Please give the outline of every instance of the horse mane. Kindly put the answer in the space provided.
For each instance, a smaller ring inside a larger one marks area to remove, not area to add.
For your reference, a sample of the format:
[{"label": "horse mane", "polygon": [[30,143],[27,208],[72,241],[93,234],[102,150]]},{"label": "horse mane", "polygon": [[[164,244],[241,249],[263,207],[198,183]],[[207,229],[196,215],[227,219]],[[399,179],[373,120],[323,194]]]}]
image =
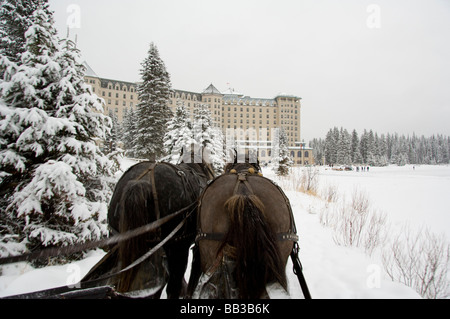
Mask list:
[{"label": "horse mane", "polygon": [[[120,209],[120,233],[124,233],[128,231],[150,223],[156,220],[156,216],[153,209],[149,210],[148,207],[153,207],[153,197],[151,191],[152,187],[149,181],[141,180],[136,181],[130,181],[124,191],[121,200]],[[149,247],[149,243],[155,240],[156,233],[148,233],[127,241],[119,243],[119,258],[122,262],[122,269],[129,265],[144,253],[143,248]],[[126,292],[131,290],[131,285],[139,269],[134,268],[120,275],[117,290],[121,292]]]}]

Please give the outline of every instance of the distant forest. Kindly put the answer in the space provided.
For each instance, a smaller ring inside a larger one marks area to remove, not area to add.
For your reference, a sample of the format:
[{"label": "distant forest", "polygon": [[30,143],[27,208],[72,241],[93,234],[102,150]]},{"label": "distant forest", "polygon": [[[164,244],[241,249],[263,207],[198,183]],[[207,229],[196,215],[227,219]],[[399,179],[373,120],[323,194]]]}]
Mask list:
[{"label": "distant forest", "polygon": [[391,164],[403,165],[410,164],[450,164],[450,137],[439,135],[434,135],[430,137],[418,136],[414,134],[411,136],[400,135],[396,133],[392,134],[377,134],[376,132],[364,130],[360,137],[355,129],[350,134],[347,129],[335,127],[327,132],[326,139],[318,138],[313,139],[309,144],[313,151],[316,163],[328,165],[358,165],[385,166]]}]

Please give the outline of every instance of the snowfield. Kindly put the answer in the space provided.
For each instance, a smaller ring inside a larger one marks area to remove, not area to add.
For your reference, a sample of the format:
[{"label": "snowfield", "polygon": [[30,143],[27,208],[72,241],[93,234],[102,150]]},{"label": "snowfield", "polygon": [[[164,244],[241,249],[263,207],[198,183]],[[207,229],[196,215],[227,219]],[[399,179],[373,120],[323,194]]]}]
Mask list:
[{"label": "snowfield", "polygon": [[[381,248],[376,248],[370,256],[361,247],[348,247],[337,244],[332,227],[326,227],[320,223],[320,215],[326,211],[331,211],[349,200],[356,189],[367,194],[371,208],[386,213],[387,223],[395,229],[407,223],[414,227],[428,226],[433,232],[449,234],[450,215],[448,201],[450,186],[450,166],[406,166],[402,167],[390,166],[380,168],[371,168],[369,172],[355,172],[335,171],[328,168],[319,168],[318,183],[319,187],[318,196],[305,194],[292,187],[284,180],[278,179],[269,168],[263,169],[266,177],[273,179],[283,188],[290,200],[295,216],[298,233],[300,237],[300,259],[304,268],[304,272],[312,297],[316,299],[389,299],[422,298],[415,290],[400,283],[393,282],[384,270],[381,255]],[[35,269],[24,263],[2,267],[0,279],[0,297],[41,290],[76,283],[105,254],[100,249],[89,253],[84,260],[61,266],[52,266],[41,269]],[[287,267],[290,297],[295,299],[302,298],[301,290],[297,279],[292,270],[292,265],[289,260]],[[321,190],[331,185],[339,191],[336,202],[325,201],[320,194]],[[295,168],[290,179],[297,178],[305,168]],[[126,160],[123,164],[123,170],[132,165],[134,161]],[[286,297],[275,293],[272,297]]]}]

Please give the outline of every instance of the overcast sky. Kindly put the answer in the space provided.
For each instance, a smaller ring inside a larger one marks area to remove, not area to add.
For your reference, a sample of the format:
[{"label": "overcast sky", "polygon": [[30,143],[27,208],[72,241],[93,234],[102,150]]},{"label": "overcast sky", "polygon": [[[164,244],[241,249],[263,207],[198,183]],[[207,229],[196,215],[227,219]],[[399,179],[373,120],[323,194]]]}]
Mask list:
[{"label": "overcast sky", "polygon": [[379,133],[391,133],[427,135],[438,134],[450,135],[450,0],[280,0],[274,1],[256,0],[49,0],[61,36],[65,37],[69,24],[71,39],[78,35],[78,45],[84,58],[100,77],[136,82],[140,79],[139,71],[152,41],[156,44],[171,76],[173,88],[201,93],[211,82],[222,92],[229,87],[252,97],[272,98],[279,93],[286,93],[302,97],[302,137],[306,142],[315,137],[323,137],[330,128],[337,126],[361,132],[365,129],[372,129]]}]

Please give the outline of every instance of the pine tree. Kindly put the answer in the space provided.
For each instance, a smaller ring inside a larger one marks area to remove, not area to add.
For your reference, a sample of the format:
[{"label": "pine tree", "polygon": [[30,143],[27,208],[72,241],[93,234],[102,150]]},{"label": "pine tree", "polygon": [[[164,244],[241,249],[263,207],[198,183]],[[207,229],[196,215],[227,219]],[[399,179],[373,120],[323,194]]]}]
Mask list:
[{"label": "pine tree", "polygon": [[355,130],[353,130],[352,135],[351,150],[352,148],[352,163],[357,164],[363,163],[362,162],[362,157],[360,149],[360,143],[357,131]]},{"label": "pine tree", "polygon": [[195,143],[192,127],[189,114],[186,109],[183,102],[178,101],[176,111],[172,119],[167,124],[167,128],[168,130],[164,138],[167,157],[164,160],[174,164],[179,162],[181,153],[185,156],[190,156],[192,150],[191,148]]},{"label": "pine tree", "polygon": [[108,234],[106,220],[107,206],[112,190],[112,164],[99,150],[96,141],[105,138],[105,133],[110,127],[110,119],[102,114],[103,109],[101,101],[84,82],[84,69],[79,53],[69,40],[60,45],[53,23],[53,18],[44,10],[37,9],[33,16],[33,23],[26,33],[26,46],[19,65],[3,57],[0,64],[6,78],[0,85],[1,92],[0,113],[0,133],[2,137],[0,147],[0,174],[4,177],[0,187],[2,192],[11,194],[1,213],[16,226],[16,241],[25,244],[28,248],[40,246],[59,246],[101,238]]},{"label": "pine tree", "polygon": [[164,156],[164,137],[166,130],[166,125],[172,116],[172,114],[168,106],[168,102],[172,91],[169,73],[166,70],[164,63],[160,57],[159,52],[155,44],[151,43],[147,58],[143,61],[141,71],[142,83],[138,85],[138,93],[140,102],[137,106],[137,116],[136,144],[134,147],[134,152],[137,157],[148,159],[154,161]]},{"label": "pine tree", "polygon": [[127,156],[131,157],[135,157],[134,150],[136,144],[135,139],[137,127],[136,122],[137,124],[137,112],[133,108],[125,109],[124,119],[122,125],[122,138]]},{"label": "pine tree", "polygon": [[25,34],[26,32],[32,24],[33,13],[39,8],[45,11],[49,16],[48,1],[46,0],[2,0],[0,11],[0,55],[8,58],[12,62],[19,64],[21,63],[21,56],[23,52],[25,52],[26,41]]},{"label": "pine tree", "polygon": [[223,169],[225,158],[223,143],[224,138],[221,130],[215,127],[211,117],[211,113],[206,104],[198,104],[194,110],[194,116],[193,131],[196,147],[196,152],[202,151],[202,154],[196,154],[199,156],[206,156],[205,160],[211,163],[217,173],[221,172]]},{"label": "pine tree", "polygon": [[351,157],[351,137],[347,130],[341,128],[339,135],[338,145],[337,156],[337,163],[343,165],[350,165],[352,164]]},{"label": "pine tree", "polygon": [[111,120],[111,130],[106,135],[105,146],[105,150],[107,154],[110,154],[116,151],[119,147],[119,143],[121,142],[122,136],[122,128],[119,122],[117,115],[111,110],[110,110],[108,115]]},{"label": "pine tree", "polygon": [[272,152],[273,156],[272,158],[272,162],[274,165],[274,170],[278,176],[287,176],[289,172],[289,168],[293,165],[289,152],[288,147],[288,139],[286,134],[283,128],[276,130],[275,140],[273,144],[275,148]]},{"label": "pine tree", "polygon": [[339,131],[337,131],[337,136],[336,133],[337,128],[334,129],[330,129],[326,136],[325,143],[325,156],[326,164],[331,165],[333,165],[337,163],[337,148],[339,137]]}]

